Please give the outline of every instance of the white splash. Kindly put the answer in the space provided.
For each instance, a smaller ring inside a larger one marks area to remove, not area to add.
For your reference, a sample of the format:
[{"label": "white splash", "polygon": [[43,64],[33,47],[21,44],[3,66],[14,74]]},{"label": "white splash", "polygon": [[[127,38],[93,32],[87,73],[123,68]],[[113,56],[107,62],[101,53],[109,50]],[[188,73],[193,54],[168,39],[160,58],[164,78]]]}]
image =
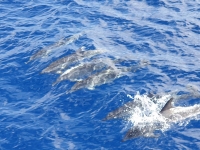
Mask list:
[{"label": "white splash", "polygon": [[136,126],[142,130],[147,128],[149,130],[148,131],[145,135],[153,133],[156,130],[167,131],[165,130],[169,129],[172,124],[177,124],[180,126],[184,126],[188,124],[191,119],[197,119],[200,114],[200,106],[199,104],[193,105],[195,106],[181,107],[177,106],[166,110],[161,114],[160,112],[161,110],[165,105],[172,97],[172,95],[170,94],[166,94],[161,96],[157,96],[149,97],[147,94],[141,95],[138,92],[134,98],[134,100],[138,105],[133,111],[132,109],[131,115],[129,119],[129,121],[132,125]]},{"label": "white splash", "polygon": [[141,128],[148,125],[148,126],[152,127],[157,125],[162,126],[162,130],[169,128],[169,124],[166,121],[165,117],[163,117],[160,113],[160,112],[162,108],[171,97],[171,95],[169,94],[164,95],[160,97],[155,97],[157,96],[150,98],[147,94],[141,95],[138,93],[137,93],[134,98],[134,102],[135,101],[139,104],[141,104],[132,111],[132,114],[129,119],[129,122],[135,126],[141,127]]}]

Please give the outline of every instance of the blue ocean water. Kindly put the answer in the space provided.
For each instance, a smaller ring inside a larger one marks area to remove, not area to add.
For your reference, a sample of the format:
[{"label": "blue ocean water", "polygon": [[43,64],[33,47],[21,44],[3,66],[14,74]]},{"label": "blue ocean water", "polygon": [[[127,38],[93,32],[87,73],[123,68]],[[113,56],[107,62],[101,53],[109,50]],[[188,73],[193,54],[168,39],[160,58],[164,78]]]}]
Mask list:
[{"label": "blue ocean water", "polygon": [[[199,88],[200,74],[199,66],[200,62],[200,0],[189,1],[179,0],[138,0],[134,1],[126,0],[103,0],[99,1],[91,0],[74,0],[68,1],[60,0],[50,1],[46,0],[42,1],[33,0],[29,1],[9,0],[0,0],[0,60],[1,64],[0,79],[0,98],[1,102],[0,117],[1,121],[0,126],[0,149],[5,150],[24,150],[77,149],[154,149],[200,149],[199,120],[192,120],[186,124],[173,126],[162,134],[159,138],[138,138],[129,140],[125,142],[121,141],[127,130],[125,121],[119,119],[108,121],[101,121],[107,114],[107,113],[121,106],[126,102],[132,100],[127,95],[135,96],[138,91],[142,94],[152,91],[156,93],[162,92],[179,91],[182,93],[187,92],[186,85],[191,84]],[[65,93],[75,83],[68,81],[64,81],[56,86],[51,86],[58,76],[55,74],[41,74],[40,72],[52,62],[79,49],[81,46],[85,46],[87,50],[98,48],[107,50],[110,57],[121,58],[127,60],[126,66],[134,66],[136,61],[145,60],[151,62],[148,66],[140,69],[130,75],[119,78],[110,83],[104,84],[95,88],[94,90],[82,89],[70,94]],[[86,34],[70,44],[56,49],[49,56],[26,63],[33,54],[46,47],[55,43],[61,39],[69,37],[83,32]],[[199,103],[199,99],[188,99],[190,100],[181,102],[182,105],[191,105]]]}]

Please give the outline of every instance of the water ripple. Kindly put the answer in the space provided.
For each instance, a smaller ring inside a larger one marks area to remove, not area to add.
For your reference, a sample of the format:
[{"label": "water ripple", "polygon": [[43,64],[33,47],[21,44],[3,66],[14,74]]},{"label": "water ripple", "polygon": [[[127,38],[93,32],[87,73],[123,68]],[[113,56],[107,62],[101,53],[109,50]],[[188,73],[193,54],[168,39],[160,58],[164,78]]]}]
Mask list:
[{"label": "water ripple", "polygon": [[[176,0],[143,0],[145,1],[111,0],[98,1],[96,0],[50,1],[46,0],[41,2],[34,0],[28,2],[16,1],[8,1],[2,0],[0,3],[0,18],[1,22],[0,27],[0,58],[1,66],[0,77],[1,109],[0,113],[1,119],[1,144],[0,149],[133,149],[149,149],[153,148],[160,149],[167,147],[170,149],[187,149],[193,147],[193,149],[199,149],[199,136],[194,132],[198,131],[198,120],[192,121],[187,126],[183,125],[183,129],[179,126],[175,126],[158,139],[145,139],[141,138],[128,141],[124,143],[120,142],[126,130],[128,129],[125,121],[118,120],[107,122],[101,122],[107,113],[117,108],[130,100],[127,96],[127,94],[135,95],[138,90],[142,94],[151,91],[157,92],[176,91],[187,92],[186,85],[192,84],[200,88],[198,83],[200,75],[199,65],[200,63],[200,28],[199,23],[200,1],[196,0],[192,1]],[[41,71],[53,61],[72,53],[82,46],[85,46],[87,50],[96,49],[107,49],[106,57],[117,58],[121,58],[127,61],[125,65],[135,65],[135,62],[142,60],[148,60],[151,64],[146,68],[142,68],[133,74],[117,79],[110,83],[97,87],[92,91],[84,89],[70,95],[65,94],[67,90],[75,84],[69,81],[65,81],[55,87],[51,86],[58,76],[54,74],[40,74]],[[52,54],[45,58],[38,59],[26,64],[30,57],[41,49],[49,46],[64,38],[81,33],[85,32],[84,36],[70,44],[56,49]]]}]

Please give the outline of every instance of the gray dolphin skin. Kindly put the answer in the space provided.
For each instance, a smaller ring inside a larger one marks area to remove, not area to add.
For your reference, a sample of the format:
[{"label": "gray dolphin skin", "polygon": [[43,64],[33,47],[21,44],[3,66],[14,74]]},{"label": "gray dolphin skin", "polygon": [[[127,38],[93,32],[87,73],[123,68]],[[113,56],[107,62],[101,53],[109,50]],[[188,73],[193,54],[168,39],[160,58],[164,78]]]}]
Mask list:
[{"label": "gray dolphin skin", "polygon": [[[59,77],[52,85],[53,86],[64,80],[76,81],[80,81],[84,79],[85,79],[91,75],[104,70],[105,69],[106,69],[110,66],[114,66],[123,60],[112,60],[108,58],[103,58],[101,59],[95,59],[90,62],[82,63],[76,66],[72,67],[71,68],[64,71]],[[125,72],[131,71],[136,69],[135,68],[129,67],[130,68],[125,67],[120,69]]]},{"label": "gray dolphin skin", "polygon": [[[124,75],[129,72],[133,72],[131,73],[135,72],[141,68],[145,67],[149,65],[149,62],[147,61],[140,61],[139,64],[129,67],[126,67],[124,66],[117,69],[121,69],[120,70]],[[117,59],[116,61],[118,61]]]},{"label": "gray dolphin skin", "polygon": [[115,79],[120,77],[121,76],[120,71],[120,70],[112,68],[113,67],[108,67],[107,69],[100,72],[96,73],[81,81],[76,82],[69,92],[66,93],[71,93],[82,88],[86,88],[91,90],[94,89],[95,86],[97,86],[113,81]]},{"label": "gray dolphin skin", "polygon": [[46,56],[50,53],[53,52],[51,51],[62,46],[68,45],[69,44],[77,40],[82,36],[84,35],[84,33],[80,33],[75,35],[74,35],[68,38],[64,39],[61,40],[56,43],[45,48],[44,48],[36,53],[32,56],[30,58],[28,62],[26,63],[28,63],[33,60],[38,58]]},{"label": "gray dolphin skin", "polygon": [[131,110],[133,110],[135,108],[140,106],[141,104],[142,103],[138,103],[134,101],[131,101],[127,103],[123,106],[109,113],[108,114],[105,118],[101,119],[104,121],[107,121],[108,120],[122,118],[124,119],[125,117],[130,115],[131,114]]},{"label": "gray dolphin skin", "polygon": [[123,142],[129,140],[133,138],[144,137],[151,138],[149,137],[155,138],[159,137],[159,134],[154,134],[154,131],[157,130],[162,129],[162,125],[158,124],[154,123],[156,124],[152,124],[149,126],[146,125],[142,126],[137,126],[133,127],[130,129],[128,131],[125,136],[122,140]]},{"label": "gray dolphin skin", "polygon": [[170,100],[163,108],[160,113],[162,114],[162,116],[166,118],[168,122],[175,122],[175,123],[189,118],[194,117],[200,114],[200,106],[199,104],[193,105],[195,106],[181,107],[173,107],[172,103],[171,105],[172,100]]},{"label": "gray dolphin skin", "polygon": [[[134,72],[138,69],[142,67],[148,65],[146,64],[141,64],[134,66],[130,67],[116,68],[116,66],[112,66],[113,64],[112,65],[107,67],[106,69],[96,73],[83,80],[76,82],[73,87],[72,87],[70,91],[66,92],[67,93],[71,93],[82,88],[86,88],[90,90],[92,90],[97,86],[99,86],[110,82],[127,74],[125,73],[128,72]],[[119,62],[118,61],[117,59],[115,63]]]},{"label": "gray dolphin skin", "polygon": [[[167,123],[176,123],[181,121],[187,119],[200,115],[200,105],[189,106],[187,107],[174,107],[172,104],[173,98],[171,98],[165,105],[160,112],[162,118],[163,116]],[[148,124],[141,126],[135,126],[133,127],[129,130],[128,131],[123,139],[123,141],[125,141],[133,138],[142,137],[157,137],[160,135],[155,135],[154,132],[155,130],[159,130],[163,128],[163,127],[162,123],[157,123],[149,125]]]},{"label": "gray dolphin skin", "polygon": [[94,56],[103,52],[103,50],[98,50],[100,49],[94,50],[81,51],[81,49],[76,52],[76,53],[63,57],[62,58],[57,60],[50,64],[47,68],[43,69],[41,73],[60,73],[58,74],[62,73],[62,70],[66,69],[68,67],[73,64],[78,62],[81,61],[86,58],[90,58]]},{"label": "gray dolphin skin", "polygon": [[[142,107],[142,103],[134,100],[133,100],[129,102],[128,102],[121,107],[120,107],[117,109],[109,113],[108,114],[105,118],[101,119],[104,121],[110,120],[113,119],[118,119],[120,118],[125,119],[132,114],[132,110],[133,110],[137,107]],[[157,102],[153,101],[156,99],[154,98],[158,98],[162,96],[156,95],[154,95],[150,93],[149,95],[148,93],[148,97],[151,98],[151,102],[152,100],[155,104]]]},{"label": "gray dolphin skin", "polygon": [[102,62],[91,62],[87,63],[81,64],[80,65],[73,67],[67,70],[62,74],[60,76],[52,85],[53,86],[64,80],[76,81],[80,81],[93,74],[97,72],[97,71],[101,71],[102,69],[106,68],[106,64]]},{"label": "gray dolphin skin", "polygon": [[[111,112],[104,118],[102,120],[106,121],[107,120],[122,118],[124,119],[132,113],[131,111],[135,109],[136,107],[140,107],[143,105],[140,102],[133,100],[129,102],[128,102],[122,106],[115,110]],[[166,102],[165,100],[166,104],[172,97],[173,99],[173,101],[176,102],[180,100],[187,100],[193,98],[200,98],[200,93],[199,95],[198,90],[193,87],[190,87],[190,92],[186,94],[178,95],[177,96],[177,92],[173,92],[167,93],[171,96],[167,97]],[[152,100],[151,101],[155,103],[155,104],[158,103],[156,100],[162,98],[162,96],[167,95],[167,94],[166,92],[164,95],[160,94],[156,94],[150,93],[146,96],[148,97]],[[127,69],[129,70],[133,70],[137,67],[134,67],[134,69]],[[164,102],[164,105],[160,106],[163,107],[164,107],[165,104]]]}]

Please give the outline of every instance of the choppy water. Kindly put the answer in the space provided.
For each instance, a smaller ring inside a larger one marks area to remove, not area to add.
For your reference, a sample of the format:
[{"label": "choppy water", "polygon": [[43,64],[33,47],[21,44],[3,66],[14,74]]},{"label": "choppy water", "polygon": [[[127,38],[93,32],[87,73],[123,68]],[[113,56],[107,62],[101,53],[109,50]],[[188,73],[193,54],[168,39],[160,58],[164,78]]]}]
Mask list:
[{"label": "choppy water", "polygon": [[[199,120],[193,120],[188,123],[181,125],[175,125],[165,132],[158,138],[138,138],[123,142],[120,142],[128,128],[127,122],[122,120],[102,121],[107,113],[121,106],[132,99],[126,95],[136,95],[138,90],[141,95],[151,91],[156,93],[165,92],[172,92],[176,91],[180,94],[188,91],[186,85],[191,84],[199,87],[200,65],[200,1],[168,0],[157,1],[152,0],[140,1],[119,0],[91,1],[78,0],[70,1],[50,1],[46,0],[41,2],[33,0],[28,2],[18,1],[12,1],[0,0],[0,61],[1,65],[0,78],[1,109],[0,114],[1,123],[0,126],[0,149],[4,150],[19,149],[91,149],[200,149],[199,124]],[[70,94],[66,94],[67,89],[71,88],[74,83],[69,81],[64,81],[56,86],[51,86],[58,76],[55,74],[40,74],[40,72],[52,62],[62,57],[72,53],[82,46],[85,46],[87,50],[94,49],[105,49],[107,52],[106,57],[121,58],[128,60],[125,64],[127,66],[135,65],[139,60],[148,60],[151,64],[135,72],[117,79],[110,83],[99,86],[92,90],[82,89]],[[58,48],[47,57],[35,60],[26,64],[30,57],[41,49],[49,46],[60,40],[81,33],[85,35],[72,43]],[[199,103],[199,99],[190,99],[187,101],[180,101],[180,105],[191,105]]]}]

